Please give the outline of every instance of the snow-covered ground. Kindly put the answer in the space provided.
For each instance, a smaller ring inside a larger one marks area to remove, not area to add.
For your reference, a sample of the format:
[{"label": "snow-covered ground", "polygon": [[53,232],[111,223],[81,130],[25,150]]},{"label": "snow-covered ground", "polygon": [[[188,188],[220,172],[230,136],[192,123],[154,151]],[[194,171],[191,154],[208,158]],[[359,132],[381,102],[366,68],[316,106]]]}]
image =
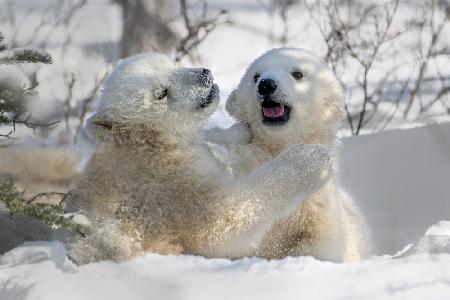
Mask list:
[{"label": "snow-covered ground", "polygon": [[63,246],[57,242],[36,242],[26,244],[7,253],[0,258],[0,294],[2,300],[29,299],[61,300],[80,299],[86,300],[143,299],[247,299],[409,299],[448,299],[450,292],[450,222],[441,222],[429,229],[424,237],[414,246],[397,256],[374,257],[364,262],[351,264],[339,264],[319,261],[309,257],[288,258],[277,261],[270,261],[254,258],[249,258],[233,261],[225,259],[206,259],[201,257],[183,256],[165,256],[150,254],[120,263],[102,262],[76,267],[65,257]]},{"label": "snow-covered ground", "polygon": [[[0,257],[0,299],[199,299],[450,299],[450,223],[440,220],[450,220],[450,122],[405,130],[398,129],[377,134],[344,139],[340,148],[341,168],[341,181],[362,208],[372,232],[375,256],[364,262],[352,264],[339,264],[319,261],[309,257],[289,258],[277,262],[250,258],[235,261],[184,256],[175,257],[151,254],[121,263],[103,262],[76,267],[67,260],[63,246],[56,242],[33,242],[16,248]],[[103,67],[117,56],[116,47],[120,37],[120,12],[106,0],[94,0],[78,14],[70,28],[58,31],[47,48],[55,60],[54,65],[42,67],[40,75],[42,82],[38,89],[40,97],[36,104],[43,112],[55,106],[53,100],[64,99],[67,92],[62,79],[64,69],[77,74],[75,96],[82,97],[89,91],[95,77],[102,73]],[[235,26],[221,25],[201,44],[199,51],[203,65],[211,69],[222,92],[222,105],[208,125],[228,126],[232,122],[223,109],[226,97],[238,83],[246,67],[254,58],[278,44],[270,41],[268,35],[277,33],[281,27],[280,20],[271,14],[266,1],[211,0],[211,8],[227,8]],[[303,12],[290,18],[294,29],[290,33],[290,45],[308,48],[322,56],[325,49],[316,29],[310,24],[301,23],[307,15]],[[427,120],[393,122],[393,128],[408,128],[438,121],[434,118]],[[67,53],[61,58],[60,48],[67,30],[73,34]],[[26,12],[31,4],[40,3],[42,8],[49,0],[16,0]],[[36,23],[40,13],[38,9],[29,15]],[[351,74],[345,74],[344,81],[351,81]]]}]

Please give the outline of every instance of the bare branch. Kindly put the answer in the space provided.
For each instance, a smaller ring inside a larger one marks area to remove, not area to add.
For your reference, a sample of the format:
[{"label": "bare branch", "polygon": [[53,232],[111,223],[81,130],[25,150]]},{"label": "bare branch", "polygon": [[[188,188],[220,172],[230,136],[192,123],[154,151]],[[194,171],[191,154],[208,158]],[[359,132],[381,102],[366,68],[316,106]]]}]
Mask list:
[{"label": "bare branch", "polygon": [[17,138],[15,138],[11,135],[15,132],[11,130],[12,131],[10,131],[6,134],[0,134],[0,137],[3,138],[14,140]]},{"label": "bare branch", "polygon": [[[415,100],[421,89],[424,82],[423,80],[428,67],[430,61],[433,57],[436,50],[436,46],[439,40],[444,27],[447,23],[448,17],[448,12],[442,21],[437,28],[434,28],[434,24],[435,20],[434,15],[436,7],[436,1],[433,1],[432,10],[432,14],[430,18],[430,23],[429,27],[431,31],[431,40],[426,52],[426,54],[421,63],[419,69],[418,75],[413,88],[410,94],[404,113],[404,118],[407,118],[411,110],[413,104]],[[422,24],[425,26],[426,22]],[[420,110],[424,111],[423,108]]]},{"label": "bare branch", "polygon": [[59,196],[63,197],[67,194],[66,193],[60,192],[41,192],[43,193],[39,193],[28,199],[27,199],[26,203],[28,204],[32,203],[41,198],[49,198],[55,196]]},{"label": "bare branch", "polygon": [[15,126],[18,124],[26,126],[26,127],[34,130],[38,128],[50,127],[56,125],[62,121],[55,121],[48,123],[42,123],[30,122],[29,120],[31,116],[31,113],[25,120],[13,119],[11,122],[15,130]]},{"label": "bare branch", "polygon": [[439,101],[444,96],[450,93],[450,86],[444,86],[435,96],[432,100],[428,102],[425,106],[421,108],[421,111],[422,113],[427,111]]},{"label": "bare branch", "polygon": [[89,107],[93,102],[100,88],[104,81],[107,77],[109,73],[107,70],[99,80],[97,77],[95,82],[94,87],[88,95],[88,96],[81,100],[81,111],[79,117],[79,124],[78,124],[74,138],[74,142],[76,143],[82,127],[86,118],[86,116],[89,110]]},{"label": "bare branch", "polygon": [[67,130],[68,128],[69,130],[69,121],[71,109],[71,106],[73,98],[73,92],[76,81],[76,77],[74,73],[65,73],[64,76],[65,81],[67,88],[67,95],[64,101],[63,100],[64,106],[64,118]]},{"label": "bare branch", "polygon": [[222,17],[228,13],[224,10],[222,10],[214,16],[208,19],[208,10],[207,1],[203,2],[202,12],[200,20],[194,20],[189,14],[188,4],[186,0],[180,0],[180,7],[181,13],[183,20],[187,33],[185,37],[181,38],[179,44],[176,49],[176,55],[175,60],[180,61],[184,57],[192,52],[196,48],[206,39],[210,32],[214,30],[218,25],[228,22],[227,20],[221,21]]}]

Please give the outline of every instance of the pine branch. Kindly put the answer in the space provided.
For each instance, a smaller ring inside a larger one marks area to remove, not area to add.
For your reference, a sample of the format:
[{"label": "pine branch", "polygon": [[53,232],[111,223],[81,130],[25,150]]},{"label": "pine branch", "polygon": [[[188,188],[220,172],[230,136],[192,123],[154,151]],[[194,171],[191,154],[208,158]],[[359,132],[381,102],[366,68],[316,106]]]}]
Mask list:
[{"label": "pine branch", "polygon": [[39,63],[50,64],[53,62],[50,54],[42,49],[31,46],[19,48],[8,49],[8,47],[4,42],[4,36],[0,31],[0,64],[10,64],[33,63]]},{"label": "pine branch", "polygon": [[0,51],[6,50],[7,49],[7,45],[3,43],[4,37],[2,33],[0,31]]},{"label": "pine branch", "polygon": [[[31,122],[30,121],[31,114],[26,115],[26,103],[29,97],[33,92],[35,85],[28,88],[10,80],[3,80],[0,84],[0,125],[12,125],[13,130],[8,133],[0,133],[0,140],[5,139],[15,139],[11,136],[15,131],[16,126],[18,123],[34,130],[39,127],[48,127],[56,124],[59,122],[53,122],[49,124],[43,124]],[[5,64],[41,63],[48,64],[52,64],[52,58],[50,54],[40,48],[28,47],[9,49],[7,45],[3,42],[5,38],[0,31],[0,65]]]},{"label": "pine branch", "polygon": [[[50,54],[43,50],[38,48],[24,47],[26,48],[19,48],[0,51],[0,64],[11,64],[32,63],[39,63],[50,64],[53,62]],[[1,50],[1,45],[0,49]]]},{"label": "pine branch", "polygon": [[18,191],[14,184],[11,180],[3,180],[0,184],[0,200],[6,207],[11,215],[16,216],[25,216],[40,220],[54,230],[62,228],[84,236],[89,233],[89,229],[87,226],[76,223],[73,219],[74,215],[68,217],[64,215],[62,207],[63,197],[59,205],[54,205],[36,202],[37,198],[50,197],[56,195],[63,196],[66,194],[53,192],[47,193],[41,193],[29,199],[26,198],[23,191]]}]

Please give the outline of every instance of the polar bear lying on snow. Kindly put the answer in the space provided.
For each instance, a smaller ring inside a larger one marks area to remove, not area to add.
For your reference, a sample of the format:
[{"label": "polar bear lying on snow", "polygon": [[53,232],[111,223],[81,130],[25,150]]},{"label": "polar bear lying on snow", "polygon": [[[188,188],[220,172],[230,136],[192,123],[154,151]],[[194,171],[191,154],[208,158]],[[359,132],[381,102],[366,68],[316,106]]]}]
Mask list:
[{"label": "polar bear lying on snow", "polygon": [[[290,48],[282,48],[269,51],[254,61],[248,68],[237,89],[232,92],[226,104],[227,111],[239,122],[228,129],[211,129],[207,136],[216,158],[237,178],[244,177],[263,164],[271,160],[293,144],[319,144],[333,152],[336,145],[337,130],[343,114],[344,94],[343,87],[326,65],[313,55],[305,50]],[[347,194],[343,192],[334,178],[325,185],[292,210],[291,214],[278,220],[265,234],[255,254],[259,256],[271,258],[279,258],[287,256],[311,255],[321,259],[336,261],[357,261],[367,255],[367,235],[363,220]],[[284,192],[273,194],[273,201],[279,201],[287,196]],[[278,183],[285,181],[286,176],[281,176]]]},{"label": "polar bear lying on snow", "polygon": [[99,144],[76,188],[68,197],[68,211],[82,210],[92,223],[93,233],[83,238],[72,238],[68,245],[70,256],[80,263],[104,259],[122,259],[144,252],[199,254],[209,257],[238,257],[261,253],[260,242],[267,230],[277,218],[287,216],[300,202],[325,184],[331,173],[332,164],[325,147],[296,145],[289,146],[270,161],[262,162],[237,179],[232,179],[216,161],[199,133],[199,129],[218,104],[218,89],[209,70],[188,68],[173,65],[165,56],[154,54],[142,54],[123,60],[115,69],[107,80],[93,116],[88,120],[87,129]]}]

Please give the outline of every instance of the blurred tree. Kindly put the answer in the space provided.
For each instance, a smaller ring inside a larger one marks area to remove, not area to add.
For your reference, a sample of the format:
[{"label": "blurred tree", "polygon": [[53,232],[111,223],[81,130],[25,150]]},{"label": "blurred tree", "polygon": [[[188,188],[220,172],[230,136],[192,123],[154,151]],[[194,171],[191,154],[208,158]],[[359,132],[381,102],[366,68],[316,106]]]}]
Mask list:
[{"label": "blurred tree", "polygon": [[450,11],[448,1],[436,0],[429,1],[407,0],[378,1],[302,0],[301,9],[306,9],[310,19],[319,31],[324,43],[325,52],[324,59],[339,76],[352,70],[349,92],[345,105],[348,126],[352,135],[359,135],[363,130],[371,132],[382,131],[394,120],[429,118],[433,114],[425,115],[434,106],[445,107],[437,110],[436,114],[450,113],[449,94],[450,96],[448,64],[450,50],[445,36],[448,35]]},{"label": "blurred tree", "polygon": [[[135,54],[147,51],[152,51],[164,53],[170,56],[174,55],[174,60],[179,61],[187,55],[192,62],[199,62],[199,58],[195,54],[196,49],[218,25],[224,24],[230,22],[223,17],[228,13],[224,10],[219,10],[215,15],[211,15],[207,0],[200,1],[192,4],[185,0],[112,0],[121,6],[123,18],[122,43],[122,58]],[[174,29],[171,25],[178,20],[181,20],[184,28],[179,28],[180,32]]]},{"label": "blurred tree", "polygon": [[[13,130],[11,130],[5,134],[0,134],[0,138],[11,138],[16,124],[22,124],[28,127],[33,128],[51,125],[53,124],[37,124],[29,122],[29,116],[24,116],[25,110],[25,105],[28,98],[33,92],[32,89],[28,89],[13,79],[9,78],[7,77],[0,82],[0,125],[13,125]],[[8,46],[4,42],[4,37],[0,32],[0,65],[5,64],[38,63],[43,63],[48,64],[52,63],[52,59],[50,55],[42,49],[31,47],[8,49]]]},{"label": "blurred tree", "polygon": [[[19,191],[11,180],[1,177],[0,182],[0,214],[6,210],[9,214],[16,216],[25,216],[40,220],[52,228],[55,229],[62,227],[80,234],[85,234],[86,230],[83,226],[73,222],[73,216],[65,216],[63,213],[62,202],[58,205],[53,205],[37,202],[38,199],[56,195],[64,196],[64,194],[54,192],[38,194],[29,199],[25,198],[23,191]],[[7,76],[0,83],[0,125],[11,125],[21,124],[33,128],[53,125],[51,124],[36,124],[29,121],[30,115],[26,115],[26,103],[29,95],[33,93],[32,89],[28,89]],[[8,47],[4,42],[4,37],[0,32],[0,64],[41,63],[49,64],[53,62],[51,56],[43,50],[37,48],[31,47],[8,49]],[[6,134],[0,134],[0,138],[12,139],[13,130]],[[3,228],[0,228],[0,237],[4,237]]]},{"label": "blurred tree", "polygon": [[187,0],[179,0],[180,8],[180,12],[183,22],[185,28],[185,32],[184,36],[180,37],[177,47],[176,46],[175,60],[180,61],[184,56],[189,56],[191,60],[196,63],[200,61],[200,57],[195,57],[195,51],[197,48],[218,25],[229,23],[228,19],[222,17],[226,15],[228,11],[221,9],[215,16],[209,16],[209,12],[208,1],[203,1],[200,16],[195,16],[190,13],[189,4]]},{"label": "blurred tree", "polygon": [[114,2],[120,5],[122,9],[123,20],[122,47],[122,57],[125,57],[142,52],[149,51],[154,51],[164,53],[169,53],[176,48],[178,41],[177,35],[169,26],[170,20],[174,18],[175,4],[173,0],[114,0]]},{"label": "blurred tree", "polygon": [[[280,41],[283,46],[286,46],[288,42],[289,30],[289,21],[288,16],[289,18],[288,12],[291,8],[301,3],[301,0],[271,0],[271,4],[269,7],[271,13],[273,14],[278,13],[283,23],[283,30],[282,34],[280,38]],[[274,38],[273,33],[271,33],[271,39],[273,42]]]}]

